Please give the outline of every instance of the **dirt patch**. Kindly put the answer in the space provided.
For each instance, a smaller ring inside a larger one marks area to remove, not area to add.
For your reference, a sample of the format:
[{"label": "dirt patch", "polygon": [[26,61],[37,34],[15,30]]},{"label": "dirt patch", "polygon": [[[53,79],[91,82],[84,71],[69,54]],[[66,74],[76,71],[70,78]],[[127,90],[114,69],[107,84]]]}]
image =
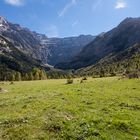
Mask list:
[{"label": "dirt patch", "polygon": [[0,94],[3,93],[7,93],[8,91],[8,90],[1,88],[0,89]]}]

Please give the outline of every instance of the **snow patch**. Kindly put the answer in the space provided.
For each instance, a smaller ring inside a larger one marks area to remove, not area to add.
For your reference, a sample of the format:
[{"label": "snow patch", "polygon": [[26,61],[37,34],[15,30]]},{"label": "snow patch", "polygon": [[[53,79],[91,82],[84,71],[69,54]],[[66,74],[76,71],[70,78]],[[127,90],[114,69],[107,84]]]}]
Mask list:
[{"label": "snow patch", "polygon": [[2,25],[4,24],[0,24],[0,27],[4,26]]}]

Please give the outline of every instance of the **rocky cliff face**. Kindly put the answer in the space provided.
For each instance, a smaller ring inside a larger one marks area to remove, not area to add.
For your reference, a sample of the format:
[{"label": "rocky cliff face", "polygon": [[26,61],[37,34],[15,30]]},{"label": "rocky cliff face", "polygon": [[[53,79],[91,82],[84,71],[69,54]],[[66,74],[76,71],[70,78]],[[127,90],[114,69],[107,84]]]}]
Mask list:
[{"label": "rocky cliff face", "polygon": [[78,37],[62,38],[48,38],[47,36],[33,32],[26,28],[24,28],[17,24],[13,24],[7,21],[2,17],[0,17],[0,34],[11,41],[14,45],[17,48],[30,56],[40,60],[44,63],[46,64],[47,63],[51,65],[55,65],[56,64],[64,61],[64,62],[70,59],[76,55],[78,53],[79,53],[82,48],[94,39],[94,36],[90,36],[90,35],[85,36],[83,35]]},{"label": "rocky cliff face", "polygon": [[70,60],[78,54],[83,48],[85,46],[94,39],[94,36],[88,35],[81,35],[77,37],[58,38],[49,38],[48,41],[48,45],[50,49],[50,54],[48,58],[48,63],[52,65],[55,65],[61,62],[65,62]]},{"label": "rocky cliff face", "polygon": [[0,19],[0,34],[11,41],[15,47],[19,49],[25,53],[33,57],[41,60],[41,57],[40,52],[43,46],[42,46],[37,33],[33,32],[26,28],[22,28],[21,26],[17,24],[13,24],[7,21],[2,17]]},{"label": "rocky cliff face", "polygon": [[28,72],[34,68],[46,68],[46,70],[50,70],[49,69],[49,68],[47,69],[47,67],[43,67],[41,62],[38,60],[34,59],[31,57],[30,57],[24,53],[22,52],[14,46],[12,42],[11,42],[7,39],[4,37],[0,35],[0,80],[4,79],[3,78],[3,76],[9,75],[13,72],[17,72],[24,73]]}]

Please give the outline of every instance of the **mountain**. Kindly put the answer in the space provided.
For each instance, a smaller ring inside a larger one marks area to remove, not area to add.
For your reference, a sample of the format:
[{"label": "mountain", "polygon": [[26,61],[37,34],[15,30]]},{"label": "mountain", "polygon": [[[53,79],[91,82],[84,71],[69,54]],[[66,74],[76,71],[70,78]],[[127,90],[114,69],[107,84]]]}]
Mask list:
[{"label": "mountain", "polygon": [[[43,73],[43,72],[36,70],[36,72],[35,73],[34,68],[36,68],[47,71],[47,77],[55,78],[67,76],[67,72],[62,71],[57,69],[54,69],[52,66],[58,63],[69,60],[70,59],[76,55],[82,48],[94,39],[94,36],[86,35],[88,36],[82,35],[77,37],[63,38],[49,38],[45,35],[41,34],[31,31],[27,28],[24,28],[17,24],[14,24],[7,21],[4,17],[0,17],[0,80],[4,80],[7,76],[6,80],[11,79],[18,71],[21,75],[23,79],[25,76],[25,74],[30,76],[30,79],[32,79],[31,72],[32,70],[32,74],[37,77],[38,80],[38,73]],[[27,78],[23,80],[27,80],[29,78]]]},{"label": "mountain", "polygon": [[77,37],[61,38],[49,38],[45,35],[39,34],[35,32],[31,31],[28,28],[24,28],[17,24],[15,24],[8,22],[5,18],[1,17],[0,18],[0,34],[4,35],[3,36],[11,41],[15,47],[19,49],[23,52],[29,55],[34,58],[38,59],[45,64],[55,65],[56,64],[61,62],[66,61],[72,58],[79,53],[81,49],[95,38],[96,37],[88,35],[86,36],[82,35]]},{"label": "mountain", "polygon": [[[45,70],[45,67],[41,66],[41,61],[35,59],[25,54],[15,47],[12,42],[11,42],[7,39],[4,37],[0,35],[0,80],[4,80],[3,76],[4,77],[10,76],[10,75],[15,72],[26,73],[30,71],[34,68],[44,68]],[[50,69],[46,67],[46,69],[47,69],[49,70]],[[9,79],[8,77],[7,79]]]},{"label": "mountain", "polygon": [[40,35],[35,32],[33,32],[26,28],[24,28],[17,24],[13,24],[9,22],[2,17],[0,17],[0,34],[11,41],[15,47],[19,49],[25,53],[33,57],[41,60],[42,58],[40,54],[40,53],[42,50],[44,46],[42,45],[38,36]]},{"label": "mountain", "polygon": [[[111,64],[112,63],[118,62],[123,60],[127,60],[131,59],[132,55],[130,53],[128,56],[128,52],[132,50],[129,50],[132,48],[134,54],[137,53],[137,50],[139,48],[140,40],[140,18],[126,18],[125,20],[120,23],[117,27],[106,33],[104,33],[96,37],[93,41],[83,48],[81,52],[69,62],[57,64],[55,67],[63,69],[79,69],[84,67],[92,66],[88,69],[88,71],[91,67],[95,69],[97,68],[96,66],[100,64],[102,64],[99,66],[105,66],[105,63],[108,62]],[[87,70],[85,67],[85,72]],[[134,47],[137,46],[137,49]],[[126,55],[121,55],[121,54],[125,54]],[[118,58],[120,59],[122,60],[118,60]]]}]

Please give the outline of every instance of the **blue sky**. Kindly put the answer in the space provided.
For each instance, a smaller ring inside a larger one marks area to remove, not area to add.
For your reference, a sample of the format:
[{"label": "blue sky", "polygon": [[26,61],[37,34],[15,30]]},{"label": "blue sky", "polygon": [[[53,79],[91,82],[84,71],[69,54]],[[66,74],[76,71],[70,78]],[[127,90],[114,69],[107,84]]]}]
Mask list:
[{"label": "blue sky", "polygon": [[61,37],[74,36],[82,34],[89,34],[96,35],[102,32],[106,32],[119,24],[124,18],[129,17],[140,17],[140,0],[0,0],[0,15],[4,17],[11,22],[20,24],[21,26],[30,28],[32,30],[40,33],[45,34],[50,37],[55,37],[53,36]]}]

